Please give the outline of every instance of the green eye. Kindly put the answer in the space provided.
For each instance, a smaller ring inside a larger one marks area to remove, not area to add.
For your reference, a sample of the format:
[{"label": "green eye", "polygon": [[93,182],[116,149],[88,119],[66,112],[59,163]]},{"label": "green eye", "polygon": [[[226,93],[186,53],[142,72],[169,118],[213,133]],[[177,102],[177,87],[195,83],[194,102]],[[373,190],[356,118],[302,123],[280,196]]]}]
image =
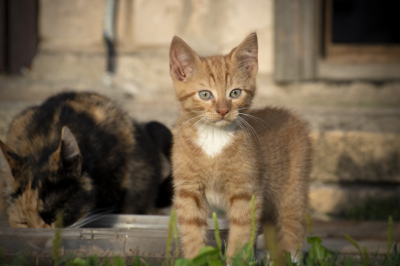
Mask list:
[{"label": "green eye", "polygon": [[234,89],[232,92],[231,90],[230,97],[235,98],[239,97],[241,95],[241,91],[243,90],[240,89]]},{"label": "green eye", "polygon": [[208,99],[212,98],[212,95],[210,91],[200,91],[199,94],[200,98],[204,100],[208,100]]}]

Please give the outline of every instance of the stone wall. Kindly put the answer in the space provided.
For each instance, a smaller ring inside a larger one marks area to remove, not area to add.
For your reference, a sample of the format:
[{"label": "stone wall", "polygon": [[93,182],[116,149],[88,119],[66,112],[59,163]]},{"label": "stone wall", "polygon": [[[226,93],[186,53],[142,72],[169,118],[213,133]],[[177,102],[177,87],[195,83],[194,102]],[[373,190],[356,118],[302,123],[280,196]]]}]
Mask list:
[{"label": "stone wall", "polygon": [[[272,46],[273,24],[273,0],[249,0],[245,1],[223,0],[216,1],[210,0],[120,0],[117,12],[117,43],[119,52],[134,52],[144,48],[168,47],[173,36],[178,35],[186,41],[201,55],[207,55],[217,53],[226,53],[241,42],[248,34],[254,31],[258,32],[260,50],[259,59],[260,73],[272,74],[273,69]],[[40,40],[40,47],[41,51],[64,52],[104,52],[104,46],[102,38],[103,20],[105,9],[105,0],[40,0],[39,28]]]}]

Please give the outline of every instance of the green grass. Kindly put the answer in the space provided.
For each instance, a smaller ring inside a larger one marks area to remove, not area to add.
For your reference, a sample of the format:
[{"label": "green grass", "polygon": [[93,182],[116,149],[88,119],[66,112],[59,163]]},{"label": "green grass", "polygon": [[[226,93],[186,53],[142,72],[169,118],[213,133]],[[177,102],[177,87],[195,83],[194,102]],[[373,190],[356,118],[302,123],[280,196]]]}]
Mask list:
[{"label": "green grass", "polygon": [[[397,244],[392,241],[393,225],[393,218],[389,217],[387,244],[385,257],[378,258],[377,254],[369,254],[365,247],[360,247],[355,240],[348,235],[345,235],[346,239],[358,250],[360,259],[356,260],[351,257],[339,258],[337,251],[332,252],[322,245],[322,239],[317,236],[308,236],[307,241],[311,246],[310,250],[305,256],[300,258],[300,262],[297,264],[292,262],[291,254],[287,252],[278,252],[275,235],[273,227],[264,228],[265,244],[270,252],[268,256],[260,262],[256,260],[252,243],[254,243],[256,235],[255,224],[254,196],[252,199],[252,221],[251,225],[252,231],[251,241],[244,246],[237,256],[231,258],[227,258],[223,255],[222,246],[216,214],[213,212],[213,216],[215,227],[215,238],[217,243],[217,247],[207,246],[200,250],[199,254],[193,259],[178,258],[179,248],[176,215],[174,211],[171,212],[166,248],[167,254],[165,261],[159,264],[165,266],[224,266],[228,265],[237,266],[256,266],[260,265],[283,266],[301,265],[302,266],[362,266],[400,266],[400,253],[398,253]],[[122,266],[126,265],[122,258],[118,257],[100,262],[99,258],[96,255],[88,258],[73,258],[69,256],[59,259],[58,255],[61,244],[61,235],[58,229],[53,242],[53,258],[54,266],[60,265],[73,266]],[[0,265],[17,266],[28,265],[25,253],[12,260],[6,260],[2,250],[0,248]],[[137,256],[131,264],[133,266],[145,266],[150,265]],[[174,261],[171,258],[173,238],[175,240]],[[307,221],[310,233],[312,234],[312,225],[308,216]]]}]

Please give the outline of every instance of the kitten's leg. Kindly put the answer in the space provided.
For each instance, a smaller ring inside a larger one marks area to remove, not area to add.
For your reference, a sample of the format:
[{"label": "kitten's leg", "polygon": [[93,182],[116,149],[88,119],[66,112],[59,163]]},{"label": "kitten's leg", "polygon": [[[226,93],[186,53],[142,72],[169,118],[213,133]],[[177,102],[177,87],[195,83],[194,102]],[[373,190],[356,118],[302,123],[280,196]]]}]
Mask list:
[{"label": "kitten's leg", "polygon": [[[235,193],[231,193],[228,197],[228,211],[227,216],[229,223],[230,230],[229,235],[227,253],[227,258],[232,257],[236,255],[242,248],[245,244],[251,240],[251,203],[252,193],[248,192],[236,191]],[[260,197],[257,194],[255,197],[255,220],[257,226],[260,218],[261,204]],[[257,227],[256,225],[256,233],[257,231]]]},{"label": "kitten's leg", "polygon": [[[290,252],[294,256],[299,257],[301,250],[301,245],[303,244],[306,232],[305,214],[306,210],[307,202],[306,195],[299,195],[302,193],[294,193],[292,194],[288,193],[281,201],[278,211],[277,221],[278,231],[279,246],[281,250],[285,250]],[[292,195],[296,195],[297,194],[296,198]]]},{"label": "kitten's leg", "polygon": [[174,205],[180,227],[179,230],[184,258],[192,258],[196,256],[201,248],[205,246],[206,237],[207,217],[208,212],[205,198],[196,186],[175,186]]}]

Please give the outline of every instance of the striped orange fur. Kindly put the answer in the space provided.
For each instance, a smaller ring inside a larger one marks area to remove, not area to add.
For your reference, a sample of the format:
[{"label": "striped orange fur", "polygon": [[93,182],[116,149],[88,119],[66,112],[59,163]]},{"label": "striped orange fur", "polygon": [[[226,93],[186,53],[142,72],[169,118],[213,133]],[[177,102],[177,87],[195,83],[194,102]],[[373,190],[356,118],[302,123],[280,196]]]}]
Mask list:
[{"label": "striped orange fur", "polygon": [[174,204],[180,226],[180,238],[185,258],[193,258],[204,245],[209,206],[216,205],[226,210],[230,228],[227,255],[233,257],[251,238],[251,196],[255,195],[257,229],[261,229],[264,224],[274,224],[278,232],[279,248],[294,253],[303,242],[305,234],[305,214],[308,204],[308,183],[311,166],[312,151],[306,123],[285,109],[268,107],[257,109],[249,108],[256,90],[256,76],[258,68],[258,52],[257,35],[253,32],[241,44],[226,55],[200,57],[179,37],[173,37],[170,50],[170,71],[177,97],[180,103],[180,113],[175,136],[172,155],[174,186]]}]

